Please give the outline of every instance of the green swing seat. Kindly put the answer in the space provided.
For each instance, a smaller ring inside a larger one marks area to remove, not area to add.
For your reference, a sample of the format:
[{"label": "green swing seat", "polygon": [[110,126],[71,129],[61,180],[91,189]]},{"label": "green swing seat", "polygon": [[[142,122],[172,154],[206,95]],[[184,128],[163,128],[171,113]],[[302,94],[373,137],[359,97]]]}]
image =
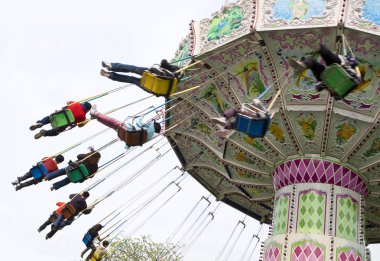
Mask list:
[{"label": "green swing seat", "polygon": [[75,119],[70,109],[65,109],[52,114],[51,116],[50,114],[50,122],[53,129],[63,128],[64,127],[73,126],[75,123]]},{"label": "green swing seat", "polygon": [[341,65],[334,63],[325,69],[321,76],[323,83],[325,84],[329,91],[333,93],[337,98],[341,99],[351,92],[355,88],[360,84],[359,80],[348,73]]},{"label": "green swing seat", "polygon": [[84,165],[82,164],[81,163],[78,167],[68,172],[67,175],[72,183],[77,183],[82,181],[88,177],[89,175],[88,171]]}]

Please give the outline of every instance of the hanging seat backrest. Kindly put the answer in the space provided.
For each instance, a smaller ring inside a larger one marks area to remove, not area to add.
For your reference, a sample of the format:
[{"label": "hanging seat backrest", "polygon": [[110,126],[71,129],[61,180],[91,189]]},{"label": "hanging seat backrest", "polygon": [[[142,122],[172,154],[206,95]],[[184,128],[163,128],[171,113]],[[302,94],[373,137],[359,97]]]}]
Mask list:
[{"label": "hanging seat backrest", "polygon": [[[68,219],[76,215],[76,211],[74,207],[69,203],[67,203],[65,207],[62,211],[62,212],[64,219]],[[58,218],[59,214],[56,212],[54,212],[54,215],[50,216],[50,221],[53,222]]]},{"label": "hanging seat backrest", "polygon": [[235,117],[233,128],[234,129],[241,132],[245,133],[250,137],[252,138],[263,137],[265,136],[268,130],[270,123],[270,117],[264,118],[262,119],[252,118],[242,114],[238,113]]},{"label": "hanging seat backrest", "polygon": [[157,96],[164,96],[167,98],[172,94],[175,92],[179,79],[175,77],[169,77],[159,76],[155,74],[148,71],[145,71],[142,75],[140,82],[141,85],[144,90]]},{"label": "hanging seat backrest", "polygon": [[123,141],[129,146],[142,146],[147,140],[147,131],[143,129],[139,130],[132,130],[134,131],[128,130],[122,126],[119,126],[117,130],[118,135],[119,139]]},{"label": "hanging seat backrest", "polygon": [[50,122],[53,129],[63,128],[65,127],[74,126],[75,122],[75,119],[71,111],[72,110],[67,109],[56,112],[50,115]]},{"label": "hanging seat backrest", "polygon": [[81,164],[76,168],[74,169],[69,171],[67,174],[67,175],[72,183],[75,183],[80,182],[84,180],[89,176],[89,172],[88,171],[84,165],[85,164]]},{"label": "hanging seat backrest", "polygon": [[93,239],[89,232],[87,232],[84,236],[82,240],[83,242],[86,246],[87,247],[92,240],[93,242]]},{"label": "hanging seat backrest", "polygon": [[30,172],[32,176],[35,180],[39,180],[46,176],[47,172],[47,170],[43,163],[42,162],[38,162],[36,166],[33,166],[30,170]]},{"label": "hanging seat backrest", "polygon": [[359,79],[352,76],[339,64],[334,63],[326,68],[321,75],[322,81],[327,87],[329,91],[334,93],[340,98],[344,97],[360,84]]}]

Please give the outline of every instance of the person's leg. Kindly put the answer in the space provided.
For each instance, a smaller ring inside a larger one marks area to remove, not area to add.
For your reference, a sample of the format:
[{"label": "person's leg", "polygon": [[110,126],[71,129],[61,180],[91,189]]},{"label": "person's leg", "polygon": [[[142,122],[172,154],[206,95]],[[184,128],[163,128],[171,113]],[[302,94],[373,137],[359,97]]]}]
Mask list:
[{"label": "person's leg", "polygon": [[320,48],[318,52],[322,57],[326,64],[328,66],[334,63],[341,64],[342,61],[341,60],[338,55],[335,54],[323,45],[320,45]]},{"label": "person's leg", "polygon": [[49,173],[47,173],[45,178],[50,181],[51,180],[58,177],[66,174],[66,168],[62,168],[60,169],[59,169],[53,172]]},{"label": "person's leg", "polygon": [[303,62],[307,68],[311,70],[313,74],[318,81],[321,81],[321,75],[325,68],[325,66],[318,62],[317,62],[311,58],[308,57],[303,59]]},{"label": "person's leg", "polygon": [[50,116],[47,116],[43,118],[42,119],[37,121],[37,123],[41,123],[42,125],[46,125],[50,123]]},{"label": "person's leg", "polygon": [[141,75],[145,71],[149,69],[145,67],[139,67],[131,65],[124,64],[118,63],[111,63],[111,71],[118,72],[135,73]]},{"label": "person's leg", "polygon": [[241,112],[241,110],[239,109],[231,108],[233,109],[229,109],[224,112],[224,117],[225,115],[226,120],[228,120],[235,116],[236,114]]},{"label": "person's leg", "polygon": [[52,215],[51,215],[48,220],[41,225],[38,230],[38,232],[40,232],[46,228],[46,227],[52,223],[50,220],[51,220]]},{"label": "person's leg", "polygon": [[42,181],[43,180],[30,179],[32,180],[25,181],[27,182],[20,183],[20,184],[16,186],[16,191],[22,189],[20,188],[29,187],[27,186],[35,185]]},{"label": "person's leg", "polygon": [[65,186],[70,183],[72,182],[70,180],[67,176],[66,178],[57,182],[52,185],[51,190],[57,190],[64,186]]},{"label": "person's leg", "polygon": [[107,115],[98,112],[92,115],[92,116],[96,117],[97,121],[98,121],[103,124],[115,130],[117,130],[118,126],[122,125],[123,123],[123,122],[113,118]]},{"label": "person's leg", "polygon": [[112,72],[109,72],[109,74],[108,78],[112,80],[121,82],[130,83],[135,85],[139,87],[141,87],[140,81],[142,80],[139,78],[127,75],[124,75]]},{"label": "person's leg", "polygon": [[62,213],[58,215],[57,219],[53,222],[52,227],[56,228],[57,229],[59,228],[60,224],[62,221],[64,217]]},{"label": "person's leg", "polygon": [[32,175],[30,171],[27,172],[27,173],[22,176],[18,177],[17,178],[18,181],[20,182],[33,177],[32,176]]},{"label": "person's leg", "polygon": [[54,234],[59,230],[53,229],[48,233],[46,234],[45,239],[48,239],[54,236]]}]

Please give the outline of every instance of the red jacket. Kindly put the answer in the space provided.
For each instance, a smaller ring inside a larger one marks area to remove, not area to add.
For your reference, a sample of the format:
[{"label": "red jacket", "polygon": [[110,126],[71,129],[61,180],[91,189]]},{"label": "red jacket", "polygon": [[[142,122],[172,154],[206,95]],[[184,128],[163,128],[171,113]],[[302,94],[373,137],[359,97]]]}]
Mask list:
[{"label": "red jacket", "polygon": [[58,168],[56,161],[54,159],[47,157],[46,157],[42,159],[42,161],[47,171],[47,173],[50,173],[55,171],[59,169]]},{"label": "red jacket", "polygon": [[77,102],[69,101],[68,104],[67,108],[71,111],[75,119],[75,123],[79,123],[85,121],[86,119],[86,112],[83,108],[82,104]]},{"label": "red jacket", "polygon": [[63,209],[64,209],[66,205],[65,202],[57,202],[56,205],[60,207],[55,211],[59,214],[61,214]]}]

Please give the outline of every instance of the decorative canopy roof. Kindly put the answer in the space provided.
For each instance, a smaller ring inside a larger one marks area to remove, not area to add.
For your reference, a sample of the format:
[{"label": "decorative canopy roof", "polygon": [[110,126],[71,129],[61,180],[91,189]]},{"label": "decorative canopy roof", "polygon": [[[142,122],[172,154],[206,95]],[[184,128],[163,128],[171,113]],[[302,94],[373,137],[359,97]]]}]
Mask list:
[{"label": "decorative canopy roof", "polygon": [[[273,181],[274,170],[286,162],[296,159],[307,159],[324,160],[343,166],[342,171],[357,173],[366,186],[357,191],[366,197],[367,238],[369,243],[380,242],[380,195],[380,156],[379,102],[380,82],[380,16],[377,0],[319,0],[307,1],[275,0],[243,1],[227,4],[210,18],[191,23],[190,33],[182,42],[174,60],[194,55],[212,67],[199,66],[187,73],[190,78],[186,79],[177,87],[177,92],[203,83],[203,87],[186,94],[168,114],[174,115],[167,127],[181,121],[180,126],[168,132],[168,137],[181,161],[190,174],[218,198],[257,219],[269,223],[271,218],[273,196],[278,184]],[[288,63],[288,58],[300,58],[306,54],[321,59],[314,50],[315,43],[322,43],[333,51],[341,50],[341,35],[344,34],[360,63],[360,69],[364,77],[363,83],[350,94],[340,101],[334,100],[327,91],[317,92],[314,87],[314,79],[310,71],[295,76]],[[275,115],[265,138],[253,139],[237,131],[225,139],[216,138],[215,131],[220,128],[211,122],[211,118],[221,116],[224,110],[249,102],[271,86],[271,90],[263,97],[264,103],[269,104],[284,81],[288,80],[273,108]]]}]

